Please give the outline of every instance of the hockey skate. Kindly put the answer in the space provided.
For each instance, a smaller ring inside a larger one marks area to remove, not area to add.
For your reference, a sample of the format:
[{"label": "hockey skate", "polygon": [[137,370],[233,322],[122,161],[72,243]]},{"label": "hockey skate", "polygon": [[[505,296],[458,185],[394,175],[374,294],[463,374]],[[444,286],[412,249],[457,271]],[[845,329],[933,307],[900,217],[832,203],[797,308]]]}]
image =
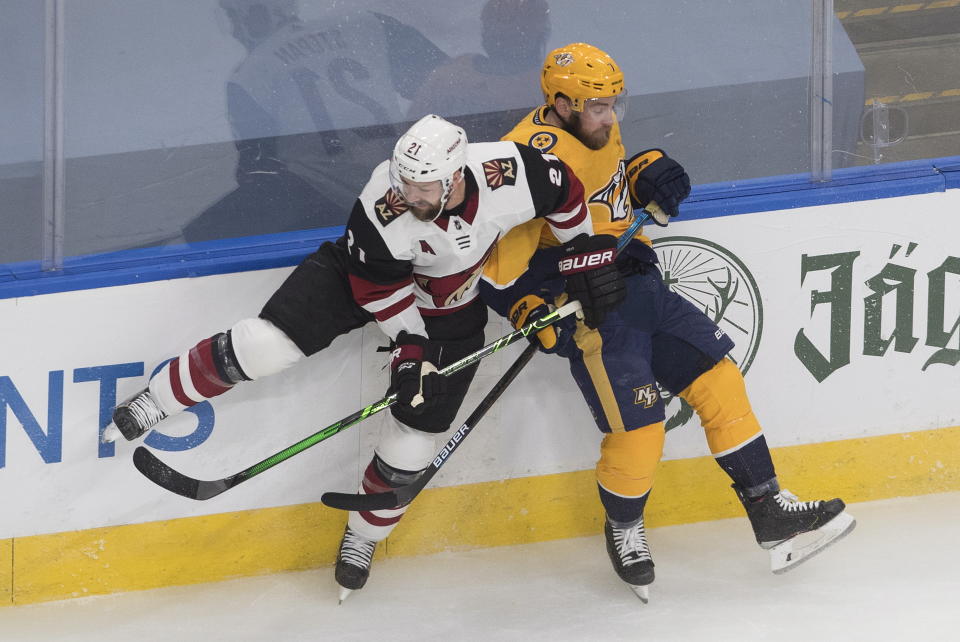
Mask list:
[{"label": "hockey skate", "polygon": [[158,406],[149,388],[145,388],[119,404],[114,409],[112,417],[112,423],[105,428],[102,439],[104,443],[109,443],[114,441],[121,435],[129,441],[137,439],[166,417],[166,413]]},{"label": "hockey skate", "polygon": [[794,495],[785,489],[772,490],[756,498],[748,498],[738,486],[734,485],[734,489],[745,508],[759,545],[770,553],[771,571],[775,574],[785,573],[823,550],[851,532],[857,523],[849,513],[844,512],[845,504],[841,499],[822,500],[802,502]]},{"label": "hockey skate", "polygon": [[649,585],[655,580],[654,563],[647,543],[642,516],[638,523],[629,528],[618,528],[613,526],[606,520],[604,529],[607,551],[616,572],[621,579],[628,584],[641,601],[645,604],[649,602]]},{"label": "hockey skate", "polygon": [[369,576],[372,559],[377,543],[358,535],[347,525],[341,542],[335,569],[335,579],[340,586],[339,603],[343,602],[352,591],[361,589],[365,584]]}]

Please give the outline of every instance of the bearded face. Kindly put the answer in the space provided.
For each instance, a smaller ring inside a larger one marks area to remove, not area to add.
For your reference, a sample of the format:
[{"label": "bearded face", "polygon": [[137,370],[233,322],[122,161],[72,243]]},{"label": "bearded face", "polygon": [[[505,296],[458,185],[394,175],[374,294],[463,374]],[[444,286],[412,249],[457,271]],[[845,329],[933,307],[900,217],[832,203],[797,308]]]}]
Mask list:
[{"label": "bearded face", "polygon": [[442,182],[434,181],[421,183],[410,181],[404,178],[400,184],[394,187],[398,194],[412,215],[419,220],[427,222],[434,220],[440,214],[443,193]]},{"label": "bearded face", "polygon": [[596,121],[584,117],[583,113],[572,111],[570,116],[564,123],[564,129],[573,135],[588,148],[594,150],[602,149],[609,141],[612,129],[612,124],[607,124],[602,121]]}]

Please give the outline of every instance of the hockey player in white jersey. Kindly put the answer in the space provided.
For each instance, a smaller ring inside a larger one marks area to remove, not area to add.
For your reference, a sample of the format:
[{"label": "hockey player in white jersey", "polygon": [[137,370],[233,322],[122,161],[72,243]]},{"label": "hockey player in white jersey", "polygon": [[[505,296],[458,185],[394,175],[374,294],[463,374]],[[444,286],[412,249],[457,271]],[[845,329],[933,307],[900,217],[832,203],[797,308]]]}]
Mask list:
[{"label": "hockey player in white jersey", "polygon": [[[388,490],[411,482],[435,457],[434,434],[445,431],[453,421],[476,370],[475,365],[443,378],[436,371],[483,347],[487,310],[478,296],[478,277],[497,240],[516,225],[543,217],[574,263],[594,266],[569,276],[586,315],[600,320],[625,297],[622,280],[613,262],[614,236],[594,236],[580,181],[560,160],[512,142],[468,144],[464,131],[435,115],[427,115],[398,140],[391,158],[377,166],[355,204],[343,240],[326,244],[299,265],[267,303],[258,318],[241,320],[228,331],[206,339],[163,366],[144,389],[115,408],[113,436],[118,432],[128,439],[139,438],[164,418],[229,390],[237,383],[273,374],[326,347],[335,337],[374,320],[394,344],[391,360],[391,388],[398,396],[361,484],[361,493]],[[376,545],[393,530],[406,509],[350,513],[335,572],[343,596],[365,585]]]}]

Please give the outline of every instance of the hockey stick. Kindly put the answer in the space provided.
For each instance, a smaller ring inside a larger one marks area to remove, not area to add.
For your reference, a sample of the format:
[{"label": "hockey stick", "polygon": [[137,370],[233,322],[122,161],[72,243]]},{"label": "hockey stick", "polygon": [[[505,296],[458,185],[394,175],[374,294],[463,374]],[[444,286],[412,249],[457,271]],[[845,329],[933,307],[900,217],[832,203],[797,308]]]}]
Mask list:
[{"label": "hockey stick", "polygon": [[321,496],[321,501],[329,507],[351,511],[361,511],[384,510],[401,507],[410,503],[425,487],[510,384],[538,350],[538,344],[531,342],[483,399],[477,407],[437,454],[430,466],[423,471],[412,483],[385,492],[366,494],[327,492]]},{"label": "hockey stick", "polygon": [[[651,212],[646,208],[640,208],[641,216],[636,216],[634,220],[620,236],[617,240],[616,250],[618,255],[633,238],[645,221],[652,218]],[[651,201],[647,207],[660,211],[659,205],[655,202]]]},{"label": "hockey stick", "polygon": [[[174,493],[191,499],[205,500],[218,495],[356,424],[396,403],[395,392],[353,413],[263,460],[233,475],[217,480],[201,480],[189,477],[171,468],[144,446],[136,447],[133,456],[134,465],[143,475],[156,484]],[[581,309],[580,302],[572,301],[487,345],[475,352],[441,369],[439,373],[445,376],[455,373]]]},{"label": "hockey stick", "polygon": [[[329,507],[351,511],[364,511],[385,510],[402,507],[412,502],[431,480],[522,369],[529,361],[537,350],[537,344],[531,343],[524,351],[484,398],[473,412],[437,454],[431,464],[412,483],[387,491],[366,494],[352,493],[326,492],[321,497],[321,501]],[[626,246],[646,219],[652,215],[644,208],[641,216],[637,217],[618,239],[616,248],[618,253]]]}]

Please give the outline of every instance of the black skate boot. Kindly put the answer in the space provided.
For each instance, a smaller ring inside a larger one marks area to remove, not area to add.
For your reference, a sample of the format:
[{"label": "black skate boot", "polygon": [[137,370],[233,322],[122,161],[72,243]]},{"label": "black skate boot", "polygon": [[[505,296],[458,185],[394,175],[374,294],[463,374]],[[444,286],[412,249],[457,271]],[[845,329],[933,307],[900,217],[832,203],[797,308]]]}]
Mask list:
[{"label": "black skate boot", "polygon": [[628,528],[620,528],[613,526],[607,519],[604,529],[607,551],[616,572],[619,577],[630,586],[644,604],[649,601],[649,585],[655,580],[654,564],[646,538],[642,516],[636,524]]},{"label": "black skate boot", "polygon": [[759,545],[770,552],[772,571],[777,574],[785,572],[811,557],[850,532],[856,523],[852,516],[844,512],[845,504],[840,498],[802,502],[793,494],[775,484],[765,493],[752,499],[735,483],[733,487],[746,511]]},{"label": "black skate boot", "polygon": [[[109,443],[115,440],[118,432],[125,438],[130,441],[138,438],[167,417],[166,413],[158,406],[149,388],[145,388],[119,404],[115,408],[112,415],[113,425],[106,428],[102,440]],[[110,430],[113,426],[117,430]]]},{"label": "black skate boot", "polygon": [[369,576],[372,559],[377,543],[356,533],[347,526],[341,542],[335,569],[335,579],[341,587],[339,599],[341,604],[352,591],[361,589],[365,584]]}]

